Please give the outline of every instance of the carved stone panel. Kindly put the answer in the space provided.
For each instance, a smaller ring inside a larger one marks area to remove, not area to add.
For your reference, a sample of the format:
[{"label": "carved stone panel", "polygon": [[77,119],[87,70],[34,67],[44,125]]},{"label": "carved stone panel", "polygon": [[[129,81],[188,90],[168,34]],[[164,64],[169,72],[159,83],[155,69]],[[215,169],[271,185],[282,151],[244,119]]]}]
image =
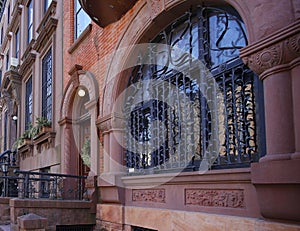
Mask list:
[{"label": "carved stone panel", "polygon": [[139,202],[150,202],[161,203],[165,203],[165,197],[166,199],[165,193],[165,189],[147,189],[141,190],[135,189],[137,190],[132,190],[132,201]]},{"label": "carved stone panel", "polygon": [[299,20],[294,23],[283,29],[269,36],[265,39],[249,45],[241,49],[240,56],[245,64],[251,69],[258,74],[259,74],[261,79],[263,79],[268,76],[267,71],[272,68],[281,66],[284,68],[287,68],[282,66],[288,64],[295,59],[299,58],[300,50],[300,26]]},{"label": "carved stone panel", "polygon": [[245,208],[244,197],[244,190],[236,189],[229,190],[217,189],[186,189],[185,192],[185,204],[188,205],[206,206],[213,207],[218,207],[239,208]]}]

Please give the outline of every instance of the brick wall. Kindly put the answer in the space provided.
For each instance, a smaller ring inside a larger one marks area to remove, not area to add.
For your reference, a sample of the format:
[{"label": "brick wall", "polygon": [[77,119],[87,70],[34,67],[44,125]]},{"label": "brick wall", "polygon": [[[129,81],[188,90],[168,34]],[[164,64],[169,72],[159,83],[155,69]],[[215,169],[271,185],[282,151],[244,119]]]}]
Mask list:
[{"label": "brick wall", "polygon": [[[108,55],[112,53],[116,48],[121,37],[133,14],[137,7],[134,7],[124,16],[118,21],[104,28],[100,27],[93,22],[91,24],[91,29],[87,28],[87,33],[83,32],[83,38],[80,37],[74,42],[74,0],[64,1],[64,50],[64,59],[63,63],[64,67],[64,84],[65,88],[71,76],[68,73],[72,67],[76,64],[83,66],[83,70],[88,70],[92,72],[98,81],[100,95],[99,96],[99,102],[102,102],[104,83],[106,76],[105,76],[109,66],[110,60]],[[102,155],[100,155],[100,160],[101,166],[100,171],[102,172],[103,168],[102,164],[103,162]],[[102,151],[100,147],[100,154]]]}]

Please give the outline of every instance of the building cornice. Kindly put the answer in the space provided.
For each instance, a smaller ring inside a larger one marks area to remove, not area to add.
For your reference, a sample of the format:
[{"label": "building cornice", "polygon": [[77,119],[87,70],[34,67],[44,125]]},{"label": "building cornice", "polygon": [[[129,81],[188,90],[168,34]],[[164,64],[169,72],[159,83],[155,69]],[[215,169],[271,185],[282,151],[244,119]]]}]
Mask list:
[{"label": "building cornice", "polygon": [[58,19],[51,17],[47,22],[40,34],[39,34],[33,47],[37,52],[41,52],[42,50],[50,39],[52,35],[56,29],[58,23]]}]

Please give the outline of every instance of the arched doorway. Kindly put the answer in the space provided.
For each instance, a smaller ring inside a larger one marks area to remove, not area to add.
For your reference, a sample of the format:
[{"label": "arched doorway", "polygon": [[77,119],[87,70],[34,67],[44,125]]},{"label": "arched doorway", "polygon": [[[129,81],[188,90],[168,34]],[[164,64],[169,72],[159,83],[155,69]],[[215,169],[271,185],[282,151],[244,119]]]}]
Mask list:
[{"label": "arched doorway", "polygon": [[62,102],[61,115],[61,119],[60,124],[62,128],[62,155],[61,157],[62,173],[71,174],[82,175],[86,176],[90,174],[97,174],[99,168],[98,163],[98,143],[97,128],[95,125],[97,117],[97,105],[99,93],[98,92],[98,85],[96,80],[90,72],[81,70],[80,66],[78,69],[73,72],[71,79],[67,85]]}]

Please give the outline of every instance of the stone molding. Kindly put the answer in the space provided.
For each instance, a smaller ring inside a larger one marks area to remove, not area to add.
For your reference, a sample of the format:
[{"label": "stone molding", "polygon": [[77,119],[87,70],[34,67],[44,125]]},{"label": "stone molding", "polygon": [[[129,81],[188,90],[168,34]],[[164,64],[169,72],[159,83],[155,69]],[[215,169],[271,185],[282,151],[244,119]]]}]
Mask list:
[{"label": "stone molding", "polygon": [[88,103],[89,109],[92,109],[92,106],[96,107],[98,102],[99,92],[98,83],[93,74],[89,71],[83,71],[81,65],[75,64],[70,70],[69,72],[68,72],[71,77],[65,89],[62,101],[61,112],[60,118],[64,119],[65,118],[69,118],[70,116],[73,101],[73,97],[78,87],[81,86],[85,87],[88,92],[90,99]]},{"label": "stone molding", "polygon": [[37,28],[37,32],[40,34],[44,28],[45,28],[47,23],[48,23],[48,21],[51,17],[55,17],[56,11],[57,2],[56,0],[52,0],[51,3],[46,12],[38,27]]},{"label": "stone molding", "polygon": [[245,208],[244,195],[244,190],[238,189],[230,189],[232,190],[224,189],[185,189],[185,204],[188,205],[204,206],[215,207],[238,208]]},{"label": "stone molding", "polygon": [[109,115],[98,119],[97,123],[96,123],[98,127],[101,131],[105,133],[105,132],[109,132],[112,130],[123,130],[124,126],[124,121],[125,121],[121,114],[113,113]]},{"label": "stone molding", "polygon": [[147,4],[150,12],[151,18],[152,19],[156,18],[165,8],[165,1],[163,0],[147,0]]},{"label": "stone molding", "polygon": [[[7,96],[9,97],[4,97],[7,104],[12,103],[12,101],[16,102],[19,106],[21,98],[21,78],[18,72],[12,69],[11,69],[5,73],[2,81],[2,85],[0,89],[1,89],[3,96]],[[9,111],[12,112],[12,104],[10,109],[9,107]]]},{"label": "stone molding", "polygon": [[258,74],[259,74],[261,79],[263,79],[270,75],[270,69],[273,71],[275,67],[283,68],[287,67],[282,65],[290,64],[294,60],[300,56],[300,20],[297,20],[296,22],[270,35],[269,37],[249,45],[241,50],[240,56],[245,64],[251,69]]},{"label": "stone molding", "polygon": [[19,72],[22,77],[24,77],[24,75],[30,68],[31,70],[31,68],[34,63],[36,59],[36,55],[33,51],[29,51],[31,52],[28,52],[24,58],[24,60],[21,65],[19,69]]},{"label": "stone molding", "polygon": [[40,33],[36,40],[36,41],[33,47],[37,52],[41,52],[44,47],[46,46],[47,42],[48,42],[55,31],[58,24],[58,19],[54,18],[55,17],[50,17],[45,23],[45,25],[41,28],[43,28]]},{"label": "stone molding", "polygon": [[135,189],[133,190],[132,191],[132,201],[139,202],[148,202],[161,203],[165,203],[166,198],[165,189],[147,189],[141,190]]}]

